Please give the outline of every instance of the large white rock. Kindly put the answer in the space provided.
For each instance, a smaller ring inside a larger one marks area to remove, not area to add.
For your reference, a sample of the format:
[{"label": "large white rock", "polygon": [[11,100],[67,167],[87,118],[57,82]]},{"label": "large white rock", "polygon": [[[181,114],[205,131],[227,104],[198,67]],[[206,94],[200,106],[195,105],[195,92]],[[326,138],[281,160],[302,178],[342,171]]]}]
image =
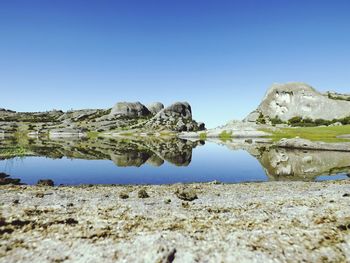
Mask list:
[{"label": "large white rock", "polygon": [[305,118],[330,120],[343,118],[349,116],[350,116],[350,101],[335,99],[327,94],[322,94],[314,89],[314,88],[304,83],[288,83],[286,84],[274,84],[267,92],[264,98],[258,108],[246,117],[244,121],[251,121],[255,122],[261,113],[266,117],[273,118],[278,117],[283,121],[287,121],[292,118],[298,116]]}]

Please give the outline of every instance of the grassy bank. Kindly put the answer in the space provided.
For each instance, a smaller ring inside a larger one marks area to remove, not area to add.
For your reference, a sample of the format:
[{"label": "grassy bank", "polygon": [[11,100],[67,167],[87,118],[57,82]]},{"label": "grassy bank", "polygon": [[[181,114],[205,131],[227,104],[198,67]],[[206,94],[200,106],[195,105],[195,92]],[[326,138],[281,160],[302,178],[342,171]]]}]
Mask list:
[{"label": "grassy bank", "polygon": [[18,156],[16,157],[26,156],[34,153],[31,152],[23,147],[19,146],[18,147],[6,148],[0,149],[0,157],[5,158],[13,157]]},{"label": "grassy bank", "polygon": [[336,126],[314,127],[304,127],[282,128],[278,129],[274,131],[268,130],[264,130],[267,132],[272,133],[272,137],[273,141],[277,141],[283,138],[293,138],[298,137],[306,139],[313,141],[336,142],[349,142],[350,140],[338,138],[336,137],[341,135],[350,134],[350,125],[345,125],[343,126]]}]

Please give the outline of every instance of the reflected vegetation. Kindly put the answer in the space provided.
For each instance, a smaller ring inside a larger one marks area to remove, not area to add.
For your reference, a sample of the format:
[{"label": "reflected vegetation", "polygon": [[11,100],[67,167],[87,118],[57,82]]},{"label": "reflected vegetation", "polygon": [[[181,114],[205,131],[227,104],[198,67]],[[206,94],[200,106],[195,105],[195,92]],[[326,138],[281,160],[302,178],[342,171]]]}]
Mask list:
[{"label": "reflected vegetation", "polygon": [[[192,151],[196,146],[204,145],[204,141],[193,141],[171,137],[137,137],[127,136],[118,138],[99,137],[80,139],[58,138],[54,140],[46,138],[11,137],[0,140],[0,160],[10,159],[29,156],[44,156],[53,159],[60,159],[64,157],[72,159],[97,160],[111,160],[117,167],[140,167],[146,164],[158,167],[167,162],[176,166],[188,166],[192,159]],[[217,141],[213,140],[212,142],[225,145],[229,150],[244,150],[257,159],[265,172],[269,180],[295,180],[312,181],[323,175],[350,174],[350,152],[311,151],[287,149],[274,147],[271,143],[262,141],[243,140]],[[17,179],[11,179],[8,174],[0,173],[0,184],[12,183],[17,185],[21,182]],[[221,155],[213,155],[213,162]],[[234,170],[229,172],[234,174]]]},{"label": "reflected vegetation", "polygon": [[139,167],[146,163],[156,166],[161,166],[166,161],[177,166],[188,166],[192,158],[192,149],[199,145],[205,144],[201,141],[194,142],[173,137],[162,138],[160,137],[149,137],[105,138],[101,137],[90,139],[58,138],[54,140],[45,138],[28,138],[24,141],[23,139],[18,140],[15,137],[0,141],[0,158],[1,160],[24,156],[43,156],[55,159],[59,159],[65,157],[73,159],[98,160],[111,160],[119,167],[126,167],[130,166]]}]

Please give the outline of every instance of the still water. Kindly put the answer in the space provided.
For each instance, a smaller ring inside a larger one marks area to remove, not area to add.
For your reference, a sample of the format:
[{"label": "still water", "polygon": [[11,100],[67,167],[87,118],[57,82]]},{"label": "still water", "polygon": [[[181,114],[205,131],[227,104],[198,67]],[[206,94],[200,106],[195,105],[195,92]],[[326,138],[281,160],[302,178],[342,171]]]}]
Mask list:
[{"label": "still water", "polygon": [[30,141],[21,143],[12,141],[2,142],[0,146],[0,172],[8,174],[12,178],[20,179],[21,183],[34,184],[40,179],[52,179],[56,185],[103,184],[163,184],[218,181],[230,183],[278,180],[312,181],[323,180],[348,179],[350,170],[350,153],[303,151],[276,149],[268,145],[260,145],[235,142],[194,142],[178,139],[165,140],[153,139],[104,139],[100,138],[93,140],[73,140],[63,139],[54,141],[34,139]]}]

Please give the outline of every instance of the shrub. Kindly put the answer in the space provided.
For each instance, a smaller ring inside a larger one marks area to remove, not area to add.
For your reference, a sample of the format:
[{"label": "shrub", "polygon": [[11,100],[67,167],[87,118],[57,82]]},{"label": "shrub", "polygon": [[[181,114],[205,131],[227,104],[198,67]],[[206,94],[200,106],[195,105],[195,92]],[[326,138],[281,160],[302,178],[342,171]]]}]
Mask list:
[{"label": "shrub", "polygon": [[320,126],[325,125],[327,126],[331,124],[331,123],[335,123],[337,121],[335,120],[330,121],[322,119],[321,119],[317,119],[313,122],[315,122],[316,126]]},{"label": "shrub", "polygon": [[260,111],[260,114],[256,122],[262,124],[266,124],[266,121],[264,116]]},{"label": "shrub", "polygon": [[298,124],[302,122],[302,117],[298,116],[294,116],[296,117],[292,117],[292,118],[288,120],[288,123],[292,125],[293,127],[293,124]]},{"label": "shrub", "polygon": [[202,140],[206,140],[207,138],[207,134],[204,132],[199,134],[199,139]]},{"label": "shrub", "polygon": [[219,138],[224,141],[229,140],[232,138],[232,132],[228,132],[224,130],[225,131],[223,131],[219,134]]},{"label": "shrub", "polygon": [[285,123],[276,115],[274,119],[273,117],[271,120],[272,125],[281,124]]},{"label": "shrub", "polygon": [[344,125],[350,124],[350,116],[343,118],[339,120],[337,121],[339,121]]}]

